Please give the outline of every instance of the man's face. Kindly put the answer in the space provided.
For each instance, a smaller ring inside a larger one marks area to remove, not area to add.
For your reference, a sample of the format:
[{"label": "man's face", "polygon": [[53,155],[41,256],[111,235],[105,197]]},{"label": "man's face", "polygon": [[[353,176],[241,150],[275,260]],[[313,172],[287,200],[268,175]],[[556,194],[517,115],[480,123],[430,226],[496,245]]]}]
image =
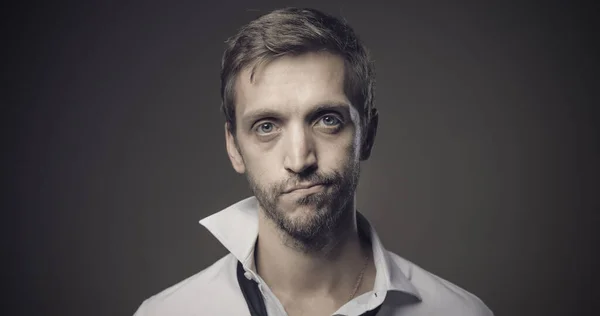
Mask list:
[{"label": "man's face", "polygon": [[333,232],[344,218],[352,212],[354,193],[358,181],[361,131],[359,114],[344,93],[344,60],[338,56],[323,52],[280,57],[257,68],[251,82],[249,69],[242,71],[236,80],[236,138],[226,131],[228,153],[237,172],[246,174],[251,187],[264,212],[278,227],[303,246],[310,248],[320,247],[324,236]]}]

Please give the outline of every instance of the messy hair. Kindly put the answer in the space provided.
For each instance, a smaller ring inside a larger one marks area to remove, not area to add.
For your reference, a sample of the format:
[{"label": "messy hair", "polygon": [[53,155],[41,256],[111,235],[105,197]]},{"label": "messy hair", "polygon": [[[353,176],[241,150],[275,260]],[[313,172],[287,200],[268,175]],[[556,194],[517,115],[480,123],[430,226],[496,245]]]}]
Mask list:
[{"label": "messy hair", "polygon": [[235,136],[236,125],[235,108],[235,83],[237,75],[245,68],[250,68],[251,72],[250,80],[252,80],[256,67],[261,64],[285,55],[296,55],[310,52],[325,51],[343,57],[345,67],[344,90],[351,103],[360,113],[363,130],[370,121],[373,107],[374,76],[372,63],[369,59],[368,52],[349,25],[344,21],[314,9],[285,8],[270,12],[252,21],[240,29],[238,33],[226,41],[226,48],[222,58],[221,71],[221,107],[230,131]]}]

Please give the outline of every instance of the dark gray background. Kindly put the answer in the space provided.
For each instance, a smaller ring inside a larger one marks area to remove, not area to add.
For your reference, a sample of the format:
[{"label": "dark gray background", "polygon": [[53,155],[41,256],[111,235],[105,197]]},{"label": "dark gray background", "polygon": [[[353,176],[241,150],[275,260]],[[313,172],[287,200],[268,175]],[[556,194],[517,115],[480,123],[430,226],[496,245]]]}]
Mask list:
[{"label": "dark gray background", "polygon": [[347,19],[371,50],[377,69],[376,104],[382,116],[372,159],[364,164],[358,195],[359,208],[372,221],[388,249],[480,296],[497,315],[567,315],[587,312],[593,299],[592,270],[597,262],[592,253],[597,240],[592,213],[598,210],[598,137],[596,99],[598,84],[596,36],[593,23],[599,11],[578,3],[522,2],[399,2],[394,4],[336,1],[264,1],[248,4],[242,1],[201,2],[65,1],[3,8],[3,87],[8,91],[2,95],[5,197],[3,207],[4,283],[8,290],[3,308],[20,315],[131,315],[144,299],[208,266],[227,251],[196,222],[250,194],[244,178],[234,173],[224,150],[223,119],[219,111],[219,66],[225,39],[244,23],[272,9],[288,5],[316,7]]}]

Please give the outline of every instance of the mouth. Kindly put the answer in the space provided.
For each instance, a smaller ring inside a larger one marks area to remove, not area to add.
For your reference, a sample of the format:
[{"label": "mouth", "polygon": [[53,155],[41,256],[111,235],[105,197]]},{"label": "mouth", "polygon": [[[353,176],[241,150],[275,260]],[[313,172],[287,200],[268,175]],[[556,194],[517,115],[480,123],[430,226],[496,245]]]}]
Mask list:
[{"label": "mouth", "polygon": [[284,195],[288,195],[292,194],[297,195],[303,195],[317,193],[321,191],[325,188],[325,184],[317,183],[315,184],[305,185],[292,188],[284,192]]}]

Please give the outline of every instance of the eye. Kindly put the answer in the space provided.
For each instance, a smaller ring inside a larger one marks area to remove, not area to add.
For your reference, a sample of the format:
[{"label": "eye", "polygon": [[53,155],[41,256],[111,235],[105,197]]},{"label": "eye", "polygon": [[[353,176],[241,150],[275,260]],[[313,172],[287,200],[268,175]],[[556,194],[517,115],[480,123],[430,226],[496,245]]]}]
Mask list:
[{"label": "eye", "polygon": [[325,126],[332,127],[336,127],[340,125],[342,123],[340,119],[334,115],[324,115],[320,120]]},{"label": "eye", "polygon": [[258,134],[262,135],[271,133],[274,131],[275,127],[273,123],[269,122],[263,122],[258,125],[256,129],[258,133]]}]

